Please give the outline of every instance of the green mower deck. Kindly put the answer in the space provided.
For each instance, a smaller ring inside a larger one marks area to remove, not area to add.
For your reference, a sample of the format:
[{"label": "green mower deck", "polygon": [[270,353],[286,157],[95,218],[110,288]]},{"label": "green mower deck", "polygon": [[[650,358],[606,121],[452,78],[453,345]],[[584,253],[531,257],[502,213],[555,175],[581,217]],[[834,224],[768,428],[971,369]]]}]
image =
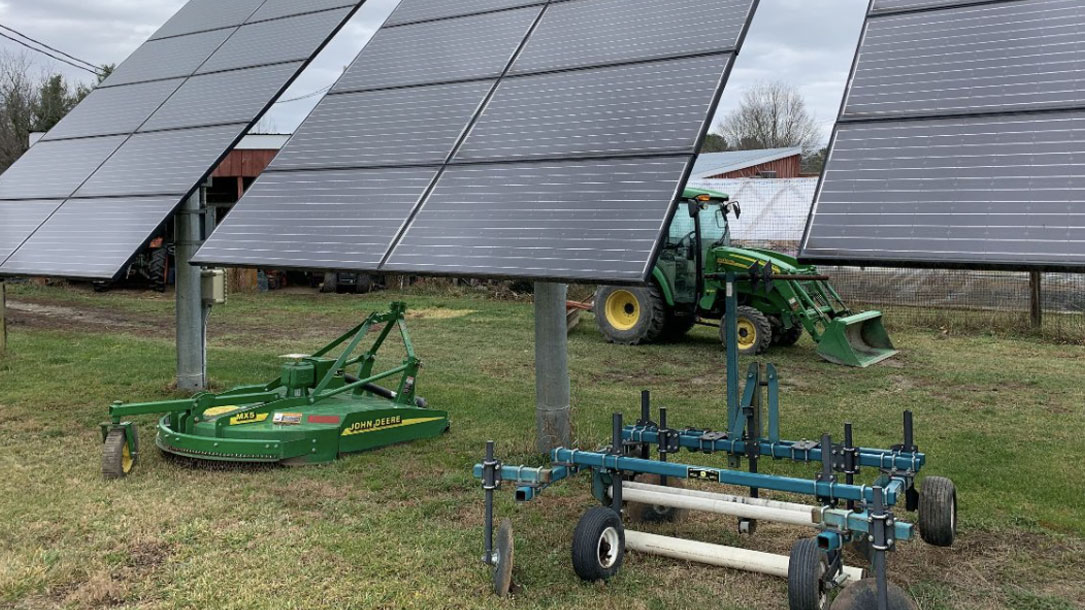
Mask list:
[{"label": "green mower deck", "polygon": [[[416,357],[404,322],[405,304],[394,303],[390,312],[372,314],[362,323],[313,355],[286,355],[280,378],[263,385],[242,386],[220,394],[200,393],[190,399],[147,403],[114,403],[110,408],[111,421],[101,424],[104,443],[103,472],[108,479],[127,476],[140,455],[135,425],[125,417],[164,413],[157,425],[156,445],[164,452],[198,460],[267,463],[294,465],[327,463],[344,454],[438,436],[450,428],[447,412],[427,408],[425,400],[415,396],[417,374],[421,364]],[[407,355],[399,366],[374,374],[376,353],[396,327],[400,332]],[[369,350],[354,356],[369,331],[383,325]],[[394,390],[376,384],[390,378],[397,381]],[[329,354],[345,345],[337,358]]]}]

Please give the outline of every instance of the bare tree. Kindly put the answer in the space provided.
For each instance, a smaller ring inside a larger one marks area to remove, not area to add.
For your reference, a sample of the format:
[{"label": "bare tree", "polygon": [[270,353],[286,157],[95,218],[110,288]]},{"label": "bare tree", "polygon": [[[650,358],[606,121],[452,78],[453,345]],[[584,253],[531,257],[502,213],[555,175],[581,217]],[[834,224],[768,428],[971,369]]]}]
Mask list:
[{"label": "bare tree", "polygon": [[0,172],[13,163],[28,149],[28,138],[34,124],[37,88],[31,76],[32,65],[25,55],[0,53]]},{"label": "bare tree", "polygon": [[814,152],[820,145],[821,131],[814,117],[808,110],[804,99],[794,86],[782,82],[763,82],[746,92],[740,106],[719,123],[717,130],[732,149],[748,149],[801,147],[805,155]]}]

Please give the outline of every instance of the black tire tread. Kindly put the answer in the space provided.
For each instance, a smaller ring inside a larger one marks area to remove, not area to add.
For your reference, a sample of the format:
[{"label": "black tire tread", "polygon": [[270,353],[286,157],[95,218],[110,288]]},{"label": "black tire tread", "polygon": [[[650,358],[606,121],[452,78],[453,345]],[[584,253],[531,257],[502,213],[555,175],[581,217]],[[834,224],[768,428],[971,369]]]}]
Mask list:
[{"label": "black tire tread", "polygon": [[[866,578],[847,586],[843,590],[831,604],[831,610],[865,610],[877,608],[877,581],[873,578]],[[888,610],[917,610],[917,606],[912,598],[900,587],[888,581]]]},{"label": "black tire tread", "polygon": [[821,570],[823,566],[823,557],[815,538],[807,538],[797,541],[793,546],[790,554],[788,572],[788,598],[790,610],[822,610],[821,601]]},{"label": "black tire tread", "polygon": [[[757,327],[758,343],[752,348],[744,351],[740,349],[740,355],[747,356],[759,355],[767,351],[772,344],[773,333],[772,325],[767,316],[755,308],[747,306],[740,306],[736,313],[739,320],[744,318],[749,320]],[[726,317],[720,325],[720,339],[726,347]]]},{"label": "black tire tread", "polygon": [[[634,345],[651,344],[657,342],[664,336],[669,316],[666,302],[658,285],[653,282],[648,288],[620,288],[612,286],[599,286],[596,294],[593,312],[595,316],[598,328],[610,343],[626,345]],[[624,337],[617,335],[606,321],[605,308],[606,300],[613,291],[618,289],[627,290],[638,296],[645,295],[647,303],[641,302],[642,311],[647,315],[648,322],[639,335]]]},{"label": "black tire tread", "polygon": [[162,293],[166,291],[168,280],[167,276],[168,270],[169,251],[166,247],[162,247],[155,250],[151,253],[148,269],[148,273],[150,284],[153,290]]},{"label": "black tire tread", "polygon": [[[598,506],[590,509],[582,516],[574,531],[572,545],[572,561],[575,572],[584,581],[592,582],[609,580],[619,572],[624,559],[625,536],[620,517],[611,508]],[[599,565],[597,543],[602,532],[611,527],[617,528],[619,536],[620,547],[616,563],[608,569]]]},{"label": "black tire tread", "polygon": [[112,480],[124,478],[127,474],[123,468],[123,450],[127,443],[126,434],[123,429],[116,429],[109,432],[103,444],[102,463],[102,470],[104,478],[108,480]]},{"label": "black tire tread", "polygon": [[931,476],[925,478],[921,485],[919,504],[919,528],[922,539],[933,546],[948,547],[952,545],[956,534],[954,525],[956,521],[956,488],[951,480],[945,477]]}]

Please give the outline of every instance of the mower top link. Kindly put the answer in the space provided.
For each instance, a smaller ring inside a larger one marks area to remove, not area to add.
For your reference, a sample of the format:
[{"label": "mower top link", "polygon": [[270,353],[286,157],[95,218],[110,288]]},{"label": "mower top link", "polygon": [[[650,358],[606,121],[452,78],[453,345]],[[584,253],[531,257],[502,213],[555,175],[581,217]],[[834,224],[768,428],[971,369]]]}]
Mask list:
[{"label": "mower top link", "polygon": [[[265,384],[238,387],[220,394],[200,393],[189,399],[147,403],[115,403],[109,408],[111,420],[100,425],[104,442],[103,471],[106,478],[120,478],[130,473],[140,452],[134,423],[123,418],[149,414],[164,414],[158,422],[156,444],[165,453],[201,460],[279,463],[293,465],[331,462],[340,454],[366,450],[440,435],[449,429],[448,413],[428,408],[425,400],[415,395],[420,360],[416,356],[405,323],[406,304],[395,302],[389,312],[376,313],[313,355],[286,355],[279,378]],[[397,367],[374,373],[377,352],[397,327],[407,355]],[[379,331],[369,350],[359,351],[369,331]],[[396,380],[395,390],[376,384],[389,378]]]}]

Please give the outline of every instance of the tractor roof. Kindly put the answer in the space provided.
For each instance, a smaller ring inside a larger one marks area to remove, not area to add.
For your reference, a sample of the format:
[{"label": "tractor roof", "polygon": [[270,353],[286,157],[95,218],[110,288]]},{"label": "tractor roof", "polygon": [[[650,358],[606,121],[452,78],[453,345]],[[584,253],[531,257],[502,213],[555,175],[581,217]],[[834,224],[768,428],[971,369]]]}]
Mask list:
[{"label": "tractor roof", "polygon": [[721,192],[707,189],[697,188],[687,186],[684,190],[682,195],[683,199],[694,199],[702,195],[709,195],[713,200],[729,201],[730,199],[729,195]]}]

